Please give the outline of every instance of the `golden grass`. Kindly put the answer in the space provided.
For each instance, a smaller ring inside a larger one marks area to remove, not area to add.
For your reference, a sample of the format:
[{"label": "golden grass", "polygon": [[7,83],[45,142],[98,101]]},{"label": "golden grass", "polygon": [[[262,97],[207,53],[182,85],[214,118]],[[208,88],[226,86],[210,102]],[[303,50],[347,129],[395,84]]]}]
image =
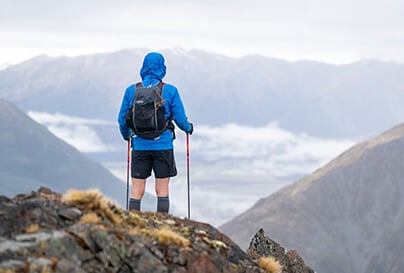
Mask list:
[{"label": "golden grass", "polygon": [[90,189],[82,191],[74,189],[72,189],[65,193],[62,197],[62,201],[76,205],[83,209],[86,209],[94,211],[101,216],[105,216],[113,225],[120,225],[123,219],[122,216],[122,210],[114,204],[107,198],[102,195],[99,190],[95,189]]},{"label": "golden grass", "polygon": [[258,265],[267,272],[270,273],[280,273],[282,272],[282,268],[281,264],[272,257],[261,257],[259,260]]},{"label": "golden grass", "polygon": [[[135,236],[140,235],[140,236],[149,235],[155,238],[161,245],[176,245],[182,247],[186,247],[191,245],[190,241],[182,235],[182,231],[188,234],[190,230],[182,229],[179,231],[174,231],[176,222],[172,219],[168,218],[161,218],[157,214],[149,212],[125,212],[120,208],[115,205],[106,198],[97,190],[92,189],[83,191],[72,189],[65,193],[62,197],[62,201],[74,206],[83,211],[83,215],[80,219],[81,223],[100,225],[126,230],[127,233]],[[213,242],[215,247],[225,247],[218,241]]]},{"label": "golden grass", "polygon": [[227,245],[223,242],[219,240],[211,240],[211,239],[207,237],[203,237],[202,240],[209,245],[214,248],[220,248],[227,249]]},{"label": "golden grass", "polygon": [[213,240],[212,239],[211,244],[214,248],[220,248],[227,249],[227,245],[222,241],[218,240]]},{"label": "golden grass", "polygon": [[133,236],[137,236],[141,234],[141,231],[137,228],[131,228],[130,230],[129,228],[128,234],[132,235]]},{"label": "golden grass", "polygon": [[151,235],[156,238],[158,242],[164,245],[169,245],[173,244],[179,246],[185,247],[190,245],[190,241],[179,234],[167,228],[163,228],[161,229],[152,229],[150,232]]},{"label": "golden grass", "polygon": [[84,214],[80,219],[80,222],[86,224],[98,224],[102,223],[102,219],[95,213],[93,212],[92,212]]},{"label": "golden grass", "polygon": [[37,233],[39,230],[39,225],[37,224],[32,224],[28,226],[24,229],[24,232],[29,234],[32,233]]},{"label": "golden grass", "polygon": [[92,208],[99,208],[101,201],[102,203],[104,202],[106,198],[102,195],[98,189],[94,189],[82,190],[84,191],[73,189],[69,189],[62,197],[62,201],[66,202],[71,203],[86,205],[90,206]]},{"label": "golden grass", "polygon": [[[52,272],[52,268],[51,267],[47,265],[39,266],[38,264],[32,263],[27,263],[23,271],[20,269],[16,271],[6,271],[8,270],[3,271],[0,268],[0,273],[4,273],[19,272],[31,272],[46,273],[50,273]],[[54,258],[52,258],[52,263],[54,262]]]}]

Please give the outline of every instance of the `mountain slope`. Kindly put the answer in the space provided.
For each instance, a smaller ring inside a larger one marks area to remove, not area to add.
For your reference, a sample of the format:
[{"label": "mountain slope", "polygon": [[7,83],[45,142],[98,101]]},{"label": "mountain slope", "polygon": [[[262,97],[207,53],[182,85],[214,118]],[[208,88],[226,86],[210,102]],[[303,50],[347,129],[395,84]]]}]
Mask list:
[{"label": "mountain slope", "polygon": [[[232,58],[200,51],[163,50],[167,61],[167,74],[165,81],[174,83],[178,86],[191,119],[197,124],[217,125],[234,122],[247,125],[262,126],[271,121],[278,121],[281,127],[294,132],[304,132],[311,135],[323,137],[350,137],[367,136],[381,131],[386,126],[392,126],[402,121],[404,97],[402,90],[404,85],[404,64],[375,61],[359,62],[346,65],[332,65],[307,61],[291,62],[260,56],[247,56],[240,58]],[[139,72],[143,57],[148,50],[137,49],[69,58],[65,57],[52,58],[40,56],[0,71],[0,96],[13,102],[22,109],[51,112],[58,112],[73,116],[99,118],[115,121],[123,93],[127,85],[140,79]],[[208,104],[210,111],[205,111]]]},{"label": "mountain slope", "polygon": [[0,194],[10,196],[14,195],[20,192],[26,192],[30,190],[36,189],[40,186],[51,186],[59,191],[63,192],[71,188],[85,189],[94,187],[99,189],[106,195],[117,201],[122,205],[125,205],[126,185],[114,176],[98,163],[90,159],[72,147],[50,133],[46,128],[30,119],[27,115],[9,103],[0,99]]},{"label": "mountain slope", "polygon": [[379,272],[399,272],[404,266],[404,262],[401,258],[403,242],[401,232],[404,228],[404,123],[374,138],[353,147],[322,168],[292,185],[256,203],[252,208],[220,228],[242,245],[246,245],[256,228],[263,227],[271,237],[287,247],[295,247],[310,264],[319,272],[335,273],[340,272],[374,273]]}]

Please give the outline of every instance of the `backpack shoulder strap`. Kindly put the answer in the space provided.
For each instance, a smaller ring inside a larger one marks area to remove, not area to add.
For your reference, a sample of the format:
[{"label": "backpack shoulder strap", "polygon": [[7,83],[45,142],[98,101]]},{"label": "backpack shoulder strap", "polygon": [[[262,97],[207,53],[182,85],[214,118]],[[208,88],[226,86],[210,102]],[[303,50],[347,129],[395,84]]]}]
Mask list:
[{"label": "backpack shoulder strap", "polygon": [[162,94],[164,85],[165,83],[161,81],[157,84],[157,85],[159,89],[159,93]]},{"label": "backpack shoulder strap", "polygon": [[143,87],[143,86],[142,82],[137,82],[135,85],[135,89],[133,98],[132,109],[134,113],[135,103],[134,104],[136,97],[136,92],[135,92],[137,88]]}]

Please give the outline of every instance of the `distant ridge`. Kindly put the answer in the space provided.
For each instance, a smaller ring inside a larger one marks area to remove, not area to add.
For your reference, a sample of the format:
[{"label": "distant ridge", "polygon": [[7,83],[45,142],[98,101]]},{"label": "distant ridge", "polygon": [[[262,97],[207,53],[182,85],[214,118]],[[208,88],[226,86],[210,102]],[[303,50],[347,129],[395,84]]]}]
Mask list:
[{"label": "distant ridge", "polygon": [[[368,137],[377,133],[402,121],[404,114],[404,91],[404,64],[371,60],[342,65],[334,65],[309,61],[288,62],[284,60],[255,55],[233,58],[198,50],[189,51],[174,49],[162,50],[166,58],[167,74],[164,81],[175,83],[181,92],[188,114],[196,124],[219,125],[235,123],[253,126],[264,126],[270,122],[278,122],[282,128],[297,133],[303,132],[314,136],[351,138]],[[124,90],[129,84],[140,80],[139,72],[146,49],[128,49],[115,52],[73,57],[55,57],[39,56],[0,71],[0,96],[14,103],[22,109],[33,111],[57,112],[68,115],[86,118],[100,118],[115,121]],[[210,111],[205,111],[208,104]]]},{"label": "distant ridge", "polygon": [[401,124],[376,137],[356,145],[316,172],[266,198],[261,199],[253,207],[219,228],[244,247],[257,227],[263,227],[271,237],[287,247],[295,247],[304,259],[320,272],[334,273],[341,272],[371,273],[382,272],[400,272],[404,266],[404,262],[401,257],[404,240],[401,234],[404,227],[404,124]]},{"label": "distant ridge", "polygon": [[41,186],[48,186],[63,192],[71,188],[85,189],[90,188],[97,188],[124,207],[125,205],[126,185],[114,176],[100,164],[90,159],[68,144],[53,135],[43,126],[35,122],[24,113],[8,102],[0,98],[0,195],[12,196],[18,193],[34,190]]}]

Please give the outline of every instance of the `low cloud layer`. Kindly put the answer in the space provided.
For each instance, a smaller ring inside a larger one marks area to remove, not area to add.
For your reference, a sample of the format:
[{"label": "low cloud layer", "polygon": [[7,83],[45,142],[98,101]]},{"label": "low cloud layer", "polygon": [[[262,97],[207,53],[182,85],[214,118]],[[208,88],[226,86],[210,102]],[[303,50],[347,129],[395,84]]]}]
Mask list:
[{"label": "low cloud layer", "polygon": [[[303,133],[297,134],[282,129],[275,122],[263,127],[251,127],[232,124],[215,127],[199,125],[195,127],[195,134],[190,137],[190,176],[191,198],[191,217],[196,220],[207,222],[215,226],[219,226],[249,208],[262,197],[266,197],[283,187],[293,182],[323,166],[353,145],[355,141],[344,139],[323,139],[310,136]],[[178,176],[171,180],[170,197],[173,206],[171,212],[178,216],[187,216],[187,188],[186,165],[186,146],[184,134],[177,132],[177,138],[175,142],[175,148]],[[124,180],[126,176],[126,162],[105,165],[117,176]],[[146,187],[146,191],[154,195],[154,183],[152,178]]]},{"label": "low cloud layer", "polygon": [[80,151],[86,153],[106,152],[115,150],[113,146],[108,145],[104,143],[93,128],[94,126],[111,125],[111,122],[98,119],[87,119],[69,116],[57,113],[56,114],[52,114],[44,112],[28,112],[28,114],[31,118],[47,127],[50,132],[61,139],[73,146]]},{"label": "low cloud layer", "polygon": [[[221,166],[221,173],[229,175],[259,175],[281,177],[287,177],[305,174],[324,164],[344,151],[355,143],[354,141],[345,139],[323,139],[310,136],[303,133],[297,134],[287,131],[281,128],[275,123],[271,123],[264,127],[251,127],[234,124],[229,124],[221,127],[199,126],[196,129],[196,134],[191,137],[191,141],[192,153],[200,160],[204,162],[211,162],[218,166]],[[185,145],[182,138],[177,145]]]},{"label": "low cloud layer", "polygon": [[[261,198],[266,197],[283,187],[293,182],[323,166],[353,145],[356,141],[345,139],[324,139],[315,137],[302,133],[296,134],[280,128],[277,123],[270,123],[263,127],[253,127],[231,124],[216,127],[200,125],[195,127],[195,133],[190,138],[190,160],[191,216],[194,220],[204,221],[216,226],[220,225],[246,210]],[[104,153],[104,165],[126,184],[126,145],[122,145],[122,140],[117,134],[115,142],[108,141],[110,132],[103,129],[113,126],[116,131],[118,126],[113,122],[97,119],[87,119],[59,114],[53,114],[41,112],[28,112],[29,116],[38,122],[44,125],[54,134],[82,152],[95,154]],[[178,172],[178,176],[171,180],[170,197],[172,204],[172,213],[177,216],[187,216],[187,206],[186,145],[185,135],[177,130],[177,138],[175,142],[175,153]],[[154,182],[147,183],[146,191],[154,195]],[[123,161],[113,162],[118,152]]]}]

